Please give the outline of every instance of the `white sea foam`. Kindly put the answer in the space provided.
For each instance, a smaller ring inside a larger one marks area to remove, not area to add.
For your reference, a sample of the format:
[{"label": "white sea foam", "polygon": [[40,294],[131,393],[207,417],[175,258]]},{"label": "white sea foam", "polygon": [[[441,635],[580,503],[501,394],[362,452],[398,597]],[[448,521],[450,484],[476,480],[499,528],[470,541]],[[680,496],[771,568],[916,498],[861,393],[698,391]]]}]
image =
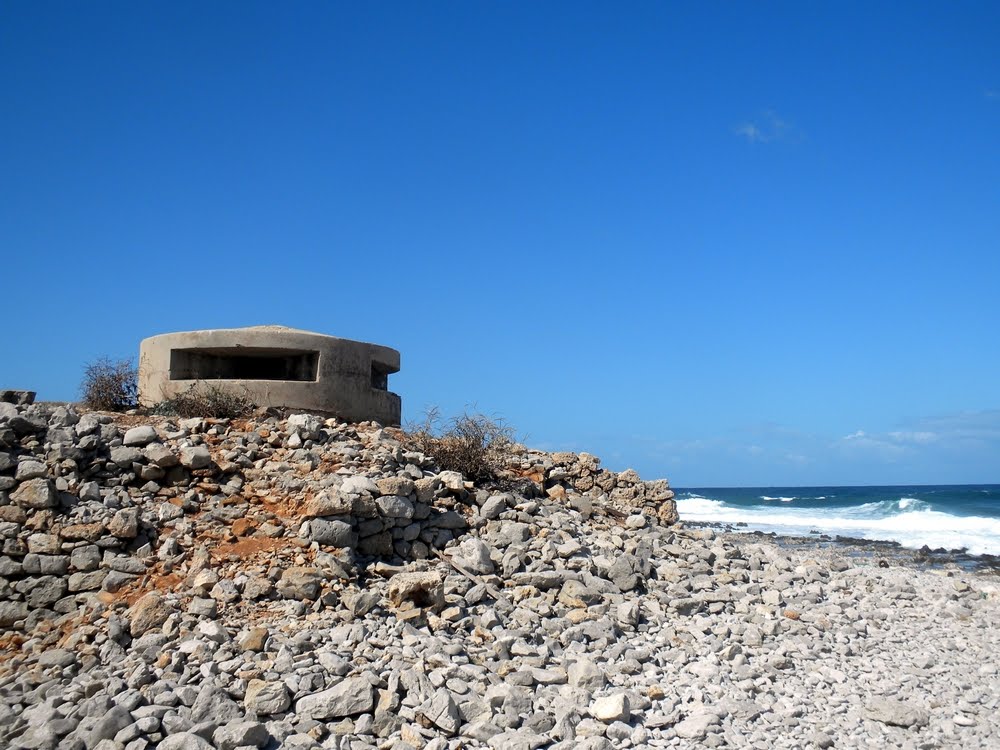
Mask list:
[{"label": "white sea foam", "polygon": [[799,498],[794,497],[775,497],[765,496],[761,495],[760,498],[767,501],[772,501],[791,502]]},{"label": "white sea foam", "polygon": [[825,534],[877,540],[893,541],[910,548],[930,547],[951,549],[966,548],[973,554],[1000,554],[1000,519],[976,516],[958,516],[933,510],[928,502],[913,498],[867,503],[858,506],[834,508],[757,506],[745,507],[730,505],[722,501],[699,497],[677,499],[678,512],[682,520],[733,524],[745,523],[747,529],[801,536],[815,530]]},{"label": "white sea foam", "polygon": [[693,496],[691,497],[677,500],[678,511],[682,508],[686,511],[686,517],[692,520],[703,520],[694,518],[691,514],[710,515],[717,512],[724,512],[724,508],[728,507],[723,501],[709,499],[699,496]]}]

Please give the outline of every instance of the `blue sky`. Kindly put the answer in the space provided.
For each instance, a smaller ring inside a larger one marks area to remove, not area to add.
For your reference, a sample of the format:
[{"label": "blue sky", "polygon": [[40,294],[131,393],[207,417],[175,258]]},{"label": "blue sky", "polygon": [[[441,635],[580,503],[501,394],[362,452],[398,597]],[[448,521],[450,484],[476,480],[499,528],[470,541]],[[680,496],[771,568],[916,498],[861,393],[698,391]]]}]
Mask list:
[{"label": "blue sky", "polygon": [[402,351],[403,370],[390,380],[411,420],[432,404],[453,415],[467,405],[504,417],[534,446],[593,451],[610,467],[670,478],[674,486],[1000,482],[1000,6],[995,3],[495,3],[37,3],[0,4],[0,270],[7,323],[0,330],[0,387],[31,387],[45,399],[73,399],[84,363],[102,355],[132,356],[145,336],[168,331],[275,323],[385,344]]}]

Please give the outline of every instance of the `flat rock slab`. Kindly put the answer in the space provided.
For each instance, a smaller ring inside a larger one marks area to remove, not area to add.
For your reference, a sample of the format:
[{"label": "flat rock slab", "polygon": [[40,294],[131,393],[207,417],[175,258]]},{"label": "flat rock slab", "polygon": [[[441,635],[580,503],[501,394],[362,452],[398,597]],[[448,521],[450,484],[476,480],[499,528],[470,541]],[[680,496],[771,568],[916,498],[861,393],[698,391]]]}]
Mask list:
[{"label": "flat rock slab", "polygon": [[709,712],[704,712],[691,715],[675,725],[674,729],[679,737],[687,739],[701,739],[706,736],[710,728],[720,723],[720,718],[717,714]]},{"label": "flat rock slab", "polygon": [[929,718],[928,713],[924,710],[898,700],[889,698],[877,698],[869,701],[865,707],[864,713],[867,718],[886,724],[907,728],[915,726],[923,726],[927,724]]},{"label": "flat rock slab", "polygon": [[363,675],[346,679],[329,689],[303,697],[297,703],[296,710],[299,715],[319,721],[343,718],[373,711],[374,707],[374,689],[367,677]]}]

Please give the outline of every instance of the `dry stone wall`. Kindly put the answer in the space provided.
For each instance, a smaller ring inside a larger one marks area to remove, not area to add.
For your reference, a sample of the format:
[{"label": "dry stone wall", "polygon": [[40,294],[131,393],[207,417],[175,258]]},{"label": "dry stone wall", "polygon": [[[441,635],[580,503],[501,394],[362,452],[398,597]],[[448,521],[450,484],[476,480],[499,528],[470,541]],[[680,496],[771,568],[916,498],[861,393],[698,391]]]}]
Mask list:
[{"label": "dry stone wall", "polygon": [[[476,488],[455,471],[439,471],[430,457],[407,451],[391,432],[374,423],[352,425],[308,414],[254,421],[186,419],[144,423],[142,418],[78,412],[69,406],[3,404],[0,412],[0,627],[28,633],[41,623],[64,621],[92,603],[129,600],[155,586],[168,587],[182,575],[194,593],[232,603],[274,597],[316,600],[330,571],[347,578],[367,560],[400,561],[429,558],[474,524],[492,519],[514,502],[513,495]],[[528,452],[510,468],[523,479],[521,492],[558,500],[590,513],[595,504],[629,513],[640,510],[666,524],[677,520],[672,494],[665,482],[642,482],[633,471],[615,473],[600,468],[598,458],[585,454]],[[250,566],[230,579],[217,573],[219,562]],[[269,565],[251,565],[270,556]]]},{"label": "dry stone wall", "polygon": [[674,494],[666,479],[643,481],[635,471],[630,469],[617,473],[600,467],[600,459],[588,453],[526,451],[525,459],[520,463],[520,473],[533,479],[549,498],[565,499],[577,494],[627,513],[633,513],[638,509],[666,524],[676,523],[678,519]]}]

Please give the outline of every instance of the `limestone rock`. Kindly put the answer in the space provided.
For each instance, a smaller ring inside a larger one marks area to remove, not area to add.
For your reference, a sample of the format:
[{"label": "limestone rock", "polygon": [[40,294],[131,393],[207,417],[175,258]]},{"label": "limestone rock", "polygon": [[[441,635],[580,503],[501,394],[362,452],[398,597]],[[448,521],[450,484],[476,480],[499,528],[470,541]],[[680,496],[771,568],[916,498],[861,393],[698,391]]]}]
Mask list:
[{"label": "limestone rock", "polygon": [[143,456],[142,452],[134,447],[121,446],[113,448],[110,452],[111,461],[117,466],[123,469],[130,469],[134,463],[138,462]]},{"label": "limestone rock", "polygon": [[398,496],[407,497],[416,491],[415,485],[413,480],[407,477],[393,476],[381,478],[375,481],[380,494],[384,496]]},{"label": "limestone rock", "polygon": [[296,712],[303,717],[320,721],[343,718],[373,711],[375,703],[375,689],[367,677],[363,675],[345,679],[329,689],[303,697],[296,703]]},{"label": "limestone rock", "polygon": [[107,529],[109,533],[116,537],[124,539],[133,539],[138,535],[139,529],[139,511],[135,508],[127,508],[117,511],[108,524]]},{"label": "limestone rock", "polygon": [[152,443],[145,446],[144,454],[149,462],[158,467],[163,469],[167,469],[179,465],[180,461],[179,457],[169,448],[164,445],[157,443]]},{"label": "limestone rock", "polygon": [[270,740],[270,735],[265,726],[259,722],[253,721],[238,720],[231,721],[215,730],[213,737],[213,741],[217,750],[235,750],[239,748],[254,747],[259,748],[264,746]]},{"label": "limestone rock", "polygon": [[674,729],[678,736],[687,739],[701,740],[707,735],[710,728],[715,725],[719,724],[720,719],[718,715],[711,712],[703,711],[691,715],[676,724]]},{"label": "limestone rock", "polygon": [[589,587],[585,584],[578,580],[570,579],[564,583],[558,597],[559,601],[569,607],[579,608],[583,608],[593,604],[598,603],[603,600],[601,593]]},{"label": "limestone rock", "polygon": [[464,482],[464,478],[461,473],[454,471],[442,471],[437,475],[437,479],[449,490],[453,492],[459,492],[463,491],[465,487]]},{"label": "limestone rock", "polygon": [[27,390],[9,389],[0,390],[0,403],[23,406],[32,405],[36,396],[36,392]]},{"label": "limestone rock", "polygon": [[303,509],[302,514],[308,518],[348,514],[352,512],[352,501],[335,489],[327,489],[307,499]]},{"label": "limestone rock", "polygon": [[409,519],[413,518],[414,512],[414,508],[413,504],[407,497],[399,495],[385,495],[380,497],[376,501],[381,514],[389,518]]},{"label": "limestone rock", "polygon": [[493,574],[494,570],[494,564],[491,559],[490,548],[480,539],[473,537],[467,537],[456,547],[451,549],[452,558],[459,564],[473,573],[483,575]]},{"label": "limestone rock", "polygon": [[318,598],[325,577],[319,569],[311,567],[292,567],[283,571],[277,585],[278,592],[284,597],[289,599],[308,600],[312,601]]},{"label": "limestone rock", "polygon": [[133,717],[125,708],[116,705],[111,707],[108,711],[101,716],[90,730],[84,737],[84,743],[87,748],[94,748],[103,740],[113,739],[118,732],[133,723]]},{"label": "limestone rock", "polygon": [[158,593],[150,592],[141,597],[129,610],[130,630],[133,637],[141,636],[150,630],[161,626],[169,616],[172,610]]},{"label": "limestone rock", "polygon": [[258,652],[263,652],[269,633],[266,627],[255,627],[238,637],[237,644],[243,651]]},{"label": "limestone rock", "polygon": [[158,439],[157,433],[154,427],[150,425],[144,425],[131,428],[125,434],[123,438],[123,445],[133,447],[141,447],[153,442]]},{"label": "limestone rock", "polygon": [[353,475],[344,480],[340,488],[341,492],[348,495],[354,495],[364,493],[368,493],[374,496],[380,495],[379,488],[371,478],[360,475]]},{"label": "limestone rock", "polygon": [[591,691],[598,690],[606,684],[606,673],[592,659],[579,659],[570,664],[567,670],[569,684],[578,687]]},{"label": "limestone rock", "polygon": [[159,743],[156,750],[215,750],[212,744],[200,736],[189,732],[180,732],[175,734],[171,734]]},{"label": "limestone rock", "polygon": [[182,448],[180,452],[180,462],[182,466],[192,470],[197,470],[206,468],[211,465],[211,455],[207,447],[201,445],[197,446],[191,446]]},{"label": "limestone rock", "polygon": [[302,439],[311,440],[317,439],[323,426],[323,420],[314,414],[301,413],[299,414],[293,414],[289,416],[286,423],[289,431],[295,431],[300,435]]},{"label": "limestone rock", "polygon": [[388,589],[388,598],[391,605],[398,608],[405,602],[409,603],[418,608],[440,609],[445,604],[443,580],[437,572],[405,572],[396,574],[390,579]]},{"label": "limestone rock", "polygon": [[507,510],[508,504],[506,495],[491,495],[481,507],[479,513],[485,519],[494,519],[499,518],[500,514]]},{"label": "limestone rock", "polygon": [[865,706],[864,713],[867,718],[886,724],[907,728],[914,726],[922,726],[928,723],[928,715],[926,711],[909,703],[891,698],[872,698]]},{"label": "limestone rock", "polygon": [[58,503],[58,497],[53,481],[43,478],[35,478],[21,483],[10,497],[15,504],[23,508],[40,509],[55,507]]},{"label": "limestone rock", "polygon": [[266,716],[281,713],[287,710],[291,702],[287,688],[283,682],[269,682],[253,678],[248,684],[244,700],[244,704],[248,710],[260,716]]},{"label": "limestone rock", "polygon": [[418,716],[427,727],[436,727],[449,735],[455,735],[461,725],[461,718],[458,708],[447,689],[439,689],[432,698],[417,709]]},{"label": "limestone rock", "polygon": [[46,465],[40,461],[30,460],[26,460],[18,462],[15,474],[15,479],[20,482],[23,482],[31,479],[42,478],[46,476],[48,472]]},{"label": "limestone rock", "polygon": [[85,541],[94,542],[101,538],[105,530],[104,523],[74,524],[62,527],[60,534],[63,540],[72,541]]},{"label": "limestone rock", "polygon": [[12,627],[14,623],[27,617],[28,613],[28,608],[26,604],[22,602],[0,601],[0,627]]},{"label": "limestone rock", "polygon": [[629,699],[624,693],[617,693],[612,695],[599,698],[590,706],[590,714],[597,720],[607,723],[618,721],[628,722],[631,715]]},{"label": "limestone rock", "polygon": [[312,541],[328,546],[344,548],[354,548],[357,544],[357,536],[349,523],[337,520],[325,520],[318,517],[308,521],[308,538]]},{"label": "limestone rock", "polygon": [[218,723],[241,719],[243,713],[239,707],[226,692],[213,683],[209,682],[202,685],[191,707],[191,720],[196,723],[208,720]]}]

